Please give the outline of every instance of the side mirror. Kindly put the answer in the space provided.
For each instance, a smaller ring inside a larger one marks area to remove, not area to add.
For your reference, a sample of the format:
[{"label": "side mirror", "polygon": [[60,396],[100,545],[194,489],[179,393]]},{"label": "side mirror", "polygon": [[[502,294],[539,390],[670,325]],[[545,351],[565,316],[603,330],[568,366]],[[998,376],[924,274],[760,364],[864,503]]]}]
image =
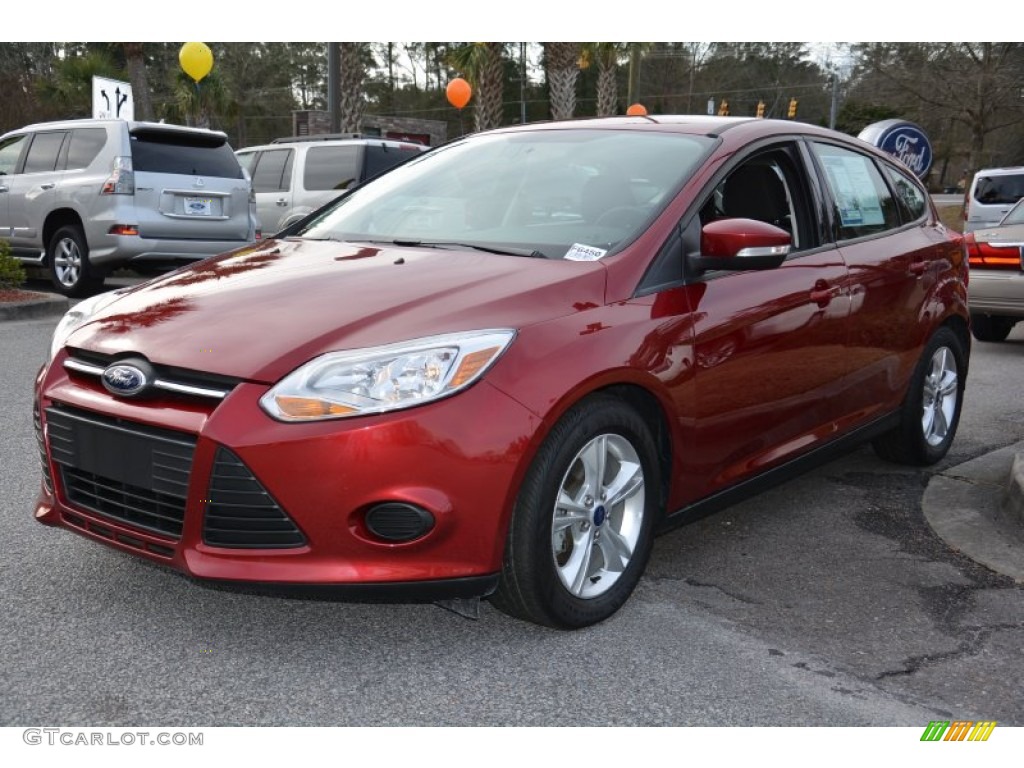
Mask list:
[{"label": "side mirror", "polygon": [[710,222],[702,227],[700,253],[690,257],[691,263],[699,269],[712,270],[750,270],[775,268],[783,262],[791,249],[792,239],[788,232],[776,226],[757,220],[741,218],[731,218]]}]

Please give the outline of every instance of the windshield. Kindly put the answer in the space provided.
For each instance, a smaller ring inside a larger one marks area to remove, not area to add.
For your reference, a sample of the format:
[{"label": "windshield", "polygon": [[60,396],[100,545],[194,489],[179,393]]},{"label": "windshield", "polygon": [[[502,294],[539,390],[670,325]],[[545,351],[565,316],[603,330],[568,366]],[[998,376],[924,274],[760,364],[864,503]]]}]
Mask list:
[{"label": "windshield", "polygon": [[356,191],[309,222],[297,234],[304,238],[355,241],[455,244],[517,249],[551,258],[588,254],[587,258],[599,257],[631,242],[670,201],[711,148],[715,140],[705,136],[619,130],[568,129],[468,137],[417,158]]}]

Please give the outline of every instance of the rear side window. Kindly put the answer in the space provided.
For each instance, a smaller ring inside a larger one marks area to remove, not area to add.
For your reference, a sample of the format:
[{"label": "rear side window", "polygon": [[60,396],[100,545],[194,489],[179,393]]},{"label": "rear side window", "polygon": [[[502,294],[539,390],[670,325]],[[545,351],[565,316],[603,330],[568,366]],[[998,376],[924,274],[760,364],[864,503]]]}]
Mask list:
[{"label": "rear side window", "polygon": [[974,190],[974,198],[980,203],[988,205],[999,205],[1012,204],[1024,196],[1024,174],[1008,174],[1006,175],[982,176],[978,178]]},{"label": "rear side window", "polygon": [[72,132],[67,155],[66,168],[70,170],[86,168],[91,164],[105,144],[107,136],[106,131],[102,128],[88,128],[84,129],[77,129]]},{"label": "rear side window", "polygon": [[368,145],[365,152],[363,180],[368,180],[393,167],[410,159],[420,153],[418,149]]},{"label": "rear side window", "polygon": [[252,174],[254,162],[257,156],[257,152],[237,152],[236,156],[242,168],[249,171],[250,175]]},{"label": "rear side window", "polygon": [[303,185],[306,190],[343,190],[349,187],[358,177],[361,146],[357,145],[330,147],[310,147],[306,155]]},{"label": "rear side window", "polygon": [[885,166],[896,194],[896,198],[903,218],[905,222],[915,221],[924,215],[928,207],[924,192],[904,173],[890,166]]},{"label": "rear side window", "polygon": [[268,150],[261,153],[252,174],[254,192],[269,192],[286,191],[290,189],[293,150],[287,149],[283,150]]},{"label": "rear side window", "polygon": [[227,142],[218,137],[211,137],[154,132],[132,134],[131,143],[133,167],[135,171],[240,179],[244,178],[241,166]]},{"label": "rear side window", "polygon": [[56,167],[60,150],[67,135],[67,131],[45,132],[36,134],[33,138],[24,164],[23,173],[32,173],[53,171]]},{"label": "rear side window", "polygon": [[847,240],[879,233],[897,227],[899,222],[895,203],[874,161],[868,156],[834,145],[814,143],[813,147],[825,171],[827,184],[832,194],[839,226],[840,239]]}]

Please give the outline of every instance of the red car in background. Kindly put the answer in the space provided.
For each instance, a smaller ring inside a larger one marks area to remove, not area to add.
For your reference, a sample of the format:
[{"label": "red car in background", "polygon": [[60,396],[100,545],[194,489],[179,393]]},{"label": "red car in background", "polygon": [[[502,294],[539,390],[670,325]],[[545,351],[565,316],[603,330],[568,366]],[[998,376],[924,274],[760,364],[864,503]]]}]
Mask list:
[{"label": "red car in background", "polygon": [[414,159],[267,240],[74,307],[60,324],[36,387],[36,418],[43,478],[36,519],[207,580],[286,586],[322,585],[360,597],[419,599],[490,597],[504,612],[543,624],[570,629],[604,620],[625,602],[643,573],[655,533],[713,511],[868,439],[886,459],[916,464],[934,463],[947,452],[957,429],[969,359],[967,266],[960,236],[942,226],[921,183],[891,158],[848,136],[788,121],[691,116],[616,118],[520,126],[469,136]]}]

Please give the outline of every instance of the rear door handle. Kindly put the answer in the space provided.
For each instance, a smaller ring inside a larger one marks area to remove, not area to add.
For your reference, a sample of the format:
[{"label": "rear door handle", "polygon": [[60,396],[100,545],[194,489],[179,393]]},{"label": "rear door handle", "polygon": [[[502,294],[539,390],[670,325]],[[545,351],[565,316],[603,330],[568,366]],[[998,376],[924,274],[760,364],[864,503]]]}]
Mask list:
[{"label": "rear door handle", "polygon": [[283,207],[287,205],[287,201],[285,199],[281,198],[276,201],[276,205],[281,206]]},{"label": "rear door handle", "polygon": [[54,188],[55,187],[55,183],[45,183],[40,185],[41,190],[50,190]]}]

